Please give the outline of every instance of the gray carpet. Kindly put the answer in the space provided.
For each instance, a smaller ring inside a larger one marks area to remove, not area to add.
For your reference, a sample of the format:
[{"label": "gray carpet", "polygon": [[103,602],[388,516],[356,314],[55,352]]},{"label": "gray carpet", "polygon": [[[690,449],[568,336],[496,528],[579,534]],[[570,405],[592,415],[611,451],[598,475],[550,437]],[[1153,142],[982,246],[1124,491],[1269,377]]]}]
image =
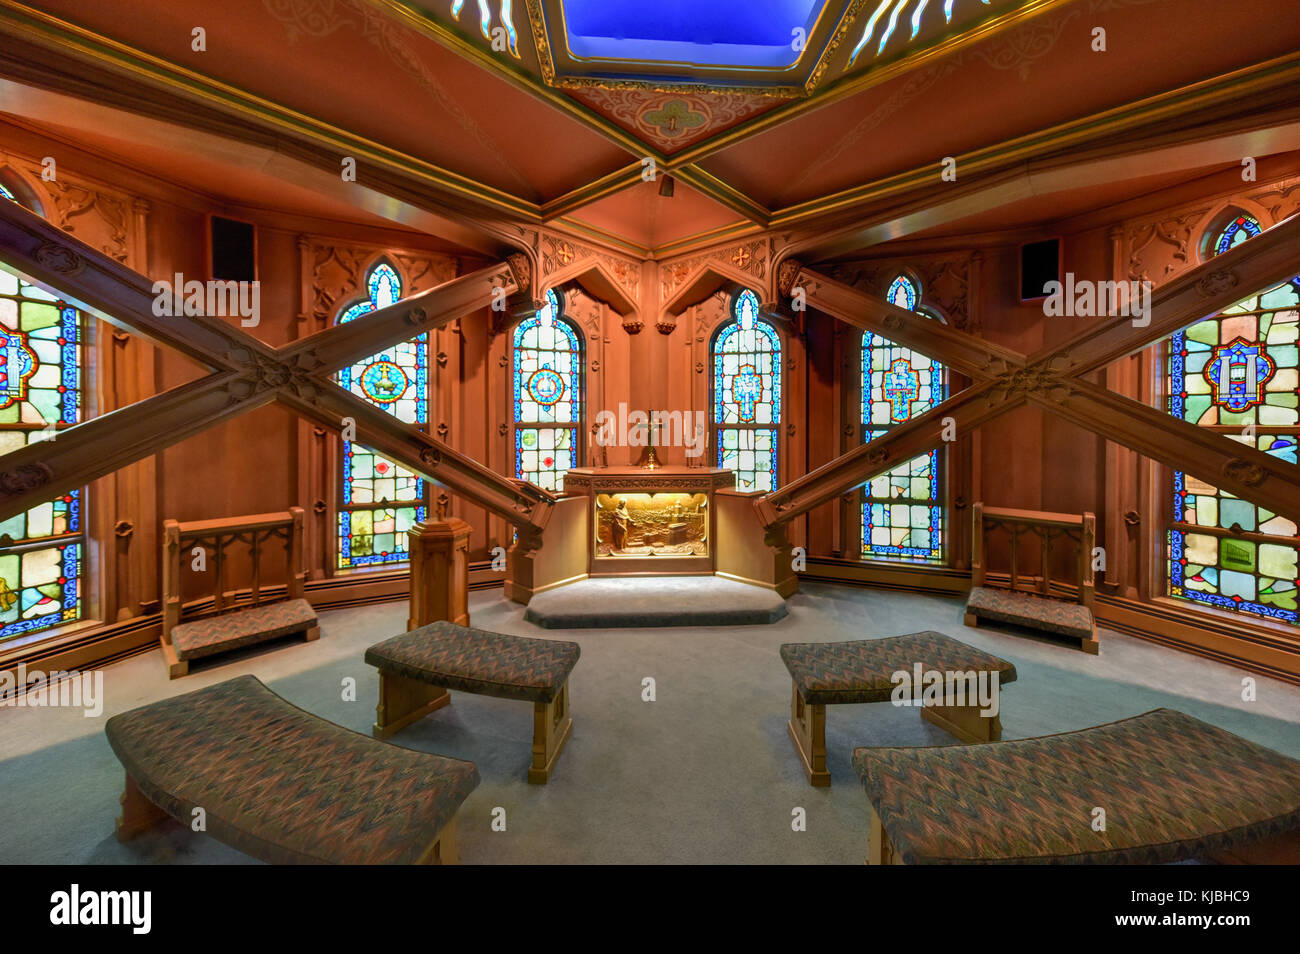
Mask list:
[{"label": "gray carpet", "polygon": [[[881,704],[828,709],[830,789],[810,789],[785,731],[791,683],[776,650],[781,642],[894,635],[928,629],[945,632],[1016,663],[1020,678],[1001,695],[1005,737],[1014,738],[1085,727],[1168,705],[1290,755],[1300,758],[1300,688],[1258,676],[1258,701],[1242,702],[1241,670],[1103,630],[1101,657],[1092,657],[1066,645],[993,628],[965,628],[961,599],[810,583],[788,601],[789,616],[771,626],[558,631],[535,628],[496,589],[471,595],[473,624],[487,629],[577,640],[583,653],[571,680],[574,733],[548,786],[529,786],[525,780],[531,742],[531,710],[524,703],[455,693],[455,703],[394,737],[402,745],[477,762],[484,780],[460,814],[459,839],[463,863],[609,862],[614,863],[862,863],[866,844],[866,802],[848,763],[854,745],[925,745],[953,741],[913,711]],[[242,863],[247,857],[175,824],[121,846],[112,836],[123,774],[103,735],[103,718],[141,704],[252,672],[293,703],[360,732],[369,732],[377,699],[376,672],[361,661],[365,646],[405,629],[406,605],[392,603],[321,614],[322,637],[317,643],[285,642],[168,682],[157,650],[107,668],[105,716],[86,719],[79,710],[0,709],[0,860],[9,863]],[[791,831],[793,809],[807,809],[807,831]],[[491,831],[493,808],[506,809],[507,831]],[[642,702],[642,680],[655,679],[656,702]],[[358,701],[341,701],[346,679],[356,679]]]},{"label": "gray carpet", "polygon": [[774,591],[714,576],[693,577],[590,578],[535,595],[523,614],[526,621],[548,629],[687,626],[694,627],[772,624],[787,615],[786,601]]}]

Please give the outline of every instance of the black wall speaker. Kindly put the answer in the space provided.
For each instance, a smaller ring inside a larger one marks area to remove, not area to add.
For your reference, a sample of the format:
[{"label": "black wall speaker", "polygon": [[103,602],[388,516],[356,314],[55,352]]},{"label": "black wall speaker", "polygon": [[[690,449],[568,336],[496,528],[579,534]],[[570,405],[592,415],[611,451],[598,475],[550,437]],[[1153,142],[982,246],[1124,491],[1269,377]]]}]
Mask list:
[{"label": "black wall speaker", "polygon": [[255,228],[252,224],[213,215],[210,219],[211,272],[213,280],[256,281],[256,257]]},{"label": "black wall speaker", "polygon": [[1056,238],[1028,243],[1021,245],[1020,278],[1020,296],[1022,301],[1042,299],[1048,295],[1044,288],[1048,282],[1061,281],[1061,240]]}]

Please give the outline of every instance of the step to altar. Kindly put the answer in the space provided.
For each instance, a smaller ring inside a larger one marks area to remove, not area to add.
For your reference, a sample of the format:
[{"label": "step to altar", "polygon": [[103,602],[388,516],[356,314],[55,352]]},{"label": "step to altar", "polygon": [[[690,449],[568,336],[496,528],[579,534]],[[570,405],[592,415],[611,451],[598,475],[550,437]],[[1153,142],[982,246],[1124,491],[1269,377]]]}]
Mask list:
[{"label": "step to altar", "polygon": [[787,615],[785,600],[773,590],[712,576],[682,576],[678,577],[605,577],[582,580],[535,595],[524,612],[526,620],[544,628],[553,629],[755,625],[775,623]]}]

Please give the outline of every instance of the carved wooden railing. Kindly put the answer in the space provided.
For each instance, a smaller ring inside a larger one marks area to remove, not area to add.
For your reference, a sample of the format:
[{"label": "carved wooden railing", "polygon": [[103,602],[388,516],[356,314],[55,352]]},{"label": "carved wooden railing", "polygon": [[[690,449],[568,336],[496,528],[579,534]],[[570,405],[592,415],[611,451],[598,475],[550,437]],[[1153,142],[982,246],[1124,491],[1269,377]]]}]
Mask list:
[{"label": "carved wooden railing", "polygon": [[1095,518],[1093,513],[1069,514],[986,507],[981,501],[973,504],[972,565],[972,587],[987,586],[988,535],[995,531],[1005,531],[1009,539],[1009,583],[1011,591],[1024,592],[1018,585],[1021,574],[1020,562],[1021,538],[1027,534],[1036,537],[1039,544],[1039,570],[1035,584],[1028,589],[1044,597],[1052,595],[1052,558],[1062,544],[1073,543],[1076,549],[1075,572],[1070,580],[1078,602],[1092,610],[1095,588],[1092,567],[1092,556],[1095,543]]},{"label": "carved wooden railing", "polygon": [[[192,557],[196,548],[202,548],[213,575],[212,611],[214,615],[259,605],[263,596],[262,577],[263,551],[268,544],[278,540],[283,542],[287,569],[286,599],[299,599],[304,597],[306,576],[303,542],[304,510],[293,506],[288,511],[220,519],[184,522],[169,519],[164,522],[162,553],[163,640],[170,644],[172,629],[180,623],[183,610],[182,574],[186,561]],[[247,549],[251,578],[247,599],[238,599],[239,592],[229,589],[230,550],[236,546]]]}]

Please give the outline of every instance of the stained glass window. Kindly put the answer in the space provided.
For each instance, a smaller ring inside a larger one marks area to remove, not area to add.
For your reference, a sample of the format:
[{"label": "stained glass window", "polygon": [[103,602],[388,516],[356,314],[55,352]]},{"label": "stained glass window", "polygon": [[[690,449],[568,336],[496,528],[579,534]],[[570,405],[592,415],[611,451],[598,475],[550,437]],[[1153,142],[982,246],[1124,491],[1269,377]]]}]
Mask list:
[{"label": "stained glass window", "polygon": [[[340,568],[351,568],[403,562],[409,559],[407,531],[426,516],[426,481],[420,476],[356,443],[343,441],[342,498],[338,519]],[[428,421],[428,399],[427,332],[339,372],[339,385],[405,422],[423,427]],[[396,302],[402,297],[402,278],[390,264],[380,261],[367,273],[366,298],[345,308],[337,318],[340,324]]]},{"label": "stained glass window", "polygon": [[[1293,465],[1297,464],[1298,404],[1297,311],[1300,307],[1300,277],[1260,294],[1254,295],[1172,337],[1169,344],[1170,413],[1263,451]],[[1169,588],[1172,596],[1215,607],[1296,624],[1299,541],[1296,523],[1180,471],[1174,471],[1172,488],[1173,524],[1169,532]],[[1218,254],[1262,232],[1259,221],[1241,214],[1211,238],[1210,253]]]},{"label": "stained glass window", "polygon": [[780,339],[774,327],[759,317],[759,300],[752,291],[744,290],[735,296],[732,305],[732,320],[717,330],[713,346],[712,413],[717,467],[734,470],[739,490],[767,492],[774,490],[777,484],[778,431],[781,407]]},{"label": "stained glass window", "polygon": [[579,331],[562,314],[562,300],[554,290],[547,290],[545,307],[516,327],[513,340],[513,393],[516,476],[547,490],[562,491],[565,472],[579,465],[582,410],[582,345]]},{"label": "stained glass window", "polygon": [[[876,477],[864,486],[861,510],[861,551],[863,558],[915,562],[938,563],[944,560],[944,513],[941,497],[941,451],[935,449]],[[893,427],[927,411],[947,398],[947,375],[943,365],[872,332],[864,332],[861,342],[862,439],[867,442],[885,435]],[[899,307],[916,312],[920,298],[919,287],[908,277],[899,275],[887,290],[887,300]]]},{"label": "stained glass window", "polygon": [[5,186],[3,182],[0,182],[0,198],[8,199],[8,200],[16,202],[18,201],[15,195]]},{"label": "stained glass window", "polygon": [[[0,455],[36,442],[55,439],[59,429],[82,420],[83,318],[75,307],[25,281],[0,265]],[[0,523],[0,641],[54,627],[79,619],[83,611],[82,574],[85,544],[82,490],[77,489]]]}]

